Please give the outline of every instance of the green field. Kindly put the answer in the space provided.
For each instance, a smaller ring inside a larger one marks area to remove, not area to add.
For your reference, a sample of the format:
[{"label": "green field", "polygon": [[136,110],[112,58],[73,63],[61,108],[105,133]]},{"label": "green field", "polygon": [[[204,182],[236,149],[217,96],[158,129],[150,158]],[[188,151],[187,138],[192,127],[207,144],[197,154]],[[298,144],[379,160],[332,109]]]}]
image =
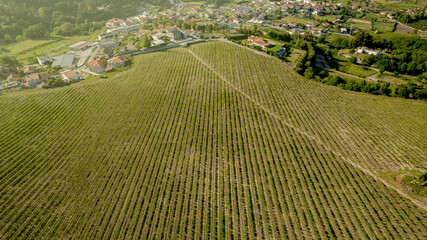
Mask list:
[{"label": "green field", "polygon": [[400,188],[394,180],[385,178],[392,173],[416,170],[426,172],[427,102],[384,97],[348,91],[303,79],[278,60],[225,42],[211,42],[188,47],[142,55],[135,58],[132,69],[109,78],[85,80],[67,87],[0,94],[0,239],[307,239],[427,239],[427,204]]},{"label": "green field", "polygon": [[43,40],[26,40],[16,43],[12,44],[2,47],[1,54],[3,55],[15,57],[22,63],[25,64],[29,63],[29,58],[37,57],[38,56],[47,54],[51,56],[54,55],[61,54],[68,51],[69,49],[68,47],[73,44],[80,41],[92,41],[96,40],[98,35],[106,31],[104,30],[99,30],[90,35],[79,36],[65,37],[60,37],[51,39]]}]

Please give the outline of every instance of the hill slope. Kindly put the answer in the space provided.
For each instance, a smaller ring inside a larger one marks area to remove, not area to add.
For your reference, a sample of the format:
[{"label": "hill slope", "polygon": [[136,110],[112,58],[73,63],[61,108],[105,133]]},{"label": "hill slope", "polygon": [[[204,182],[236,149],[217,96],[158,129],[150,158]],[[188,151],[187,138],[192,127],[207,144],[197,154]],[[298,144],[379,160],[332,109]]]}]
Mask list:
[{"label": "hill slope", "polygon": [[77,239],[218,238],[319,238],[328,239],[363,238],[422,239],[427,237],[426,204],[402,191],[392,183],[380,178],[383,173],[415,170],[426,171],[427,106],[424,102],[373,96],[346,91],[301,79],[277,60],[258,55],[243,48],[220,42],[212,42],[186,48],[138,56],[132,70],[112,79],[82,82],[66,88],[1,95],[0,104],[0,238],[73,238]]}]

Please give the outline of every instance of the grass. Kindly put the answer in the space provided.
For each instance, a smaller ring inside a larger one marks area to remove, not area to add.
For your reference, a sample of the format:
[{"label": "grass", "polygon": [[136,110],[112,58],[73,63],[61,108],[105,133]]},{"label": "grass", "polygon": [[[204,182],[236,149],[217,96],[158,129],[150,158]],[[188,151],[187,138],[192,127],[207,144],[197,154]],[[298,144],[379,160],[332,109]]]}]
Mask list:
[{"label": "grass", "polygon": [[201,7],[203,5],[207,3],[207,1],[188,1],[190,2],[185,2],[186,5],[188,5],[196,7]]},{"label": "grass", "polygon": [[4,52],[6,56],[12,56],[17,58],[20,62],[25,64],[31,63],[29,59],[42,55],[48,54],[51,56],[64,53],[64,52],[68,51],[68,46],[79,41],[93,41],[97,40],[97,36],[106,30],[99,30],[92,33],[94,34],[81,36],[63,37],[44,40],[25,40],[17,43],[11,44],[3,48],[3,52]]},{"label": "grass", "polygon": [[338,65],[339,63],[338,69],[339,71],[353,75],[364,78],[371,76],[377,73],[377,71],[370,69],[360,65],[349,63],[346,58],[339,56],[334,57],[338,60]]},{"label": "grass", "polygon": [[294,67],[295,67],[297,61],[306,51],[298,49],[292,48],[291,47],[291,52],[287,58],[286,60],[289,61],[291,66]]},{"label": "grass", "polygon": [[421,196],[427,198],[427,182],[422,180],[417,176],[418,177],[410,176],[404,176],[401,180],[403,184],[410,188],[413,193],[419,196]]},{"label": "grass", "polygon": [[281,19],[275,21],[282,23],[288,23],[292,22],[301,24],[306,25],[312,23],[317,23],[317,22],[310,19],[306,19],[301,16],[286,16]]},{"label": "grass", "polygon": [[342,16],[340,15],[326,15],[324,16],[314,16],[315,19],[321,21],[321,20],[332,21]]},{"label": "grass", "polygon": [[381,32],[388,33],[386,32],[391,32],[395,29],[394,28],[395,23],[393,22],[375,22],[374,24],[374,28],[379,31]]},{"label": "grass", "polygon": [[330,71],[329,70],[329,75],[332,76],[337,76],[342,77],[342,78],[347,80],[351,80],[355,82],[361,82],[362,80],[358,78],[349,76],[340,72]]},{"label": "grass", "polygon": [[352,25],[354,25],[361,29],[366,30],[370,30],[372,26],[371,25],[371,24],[360,22],[355,21],[353,20],[349,20],[348,23]]},{"label": "grass", "polygon": [[0,235],[2,239],[285,239],[423,239],[427,237],[425,208],[409,196],[401,194],[377,173],[402,169],[425,168],[427,102],[392,98],[347,91],[302,78],[276,58],[268,57],[242,47],[220,41],[206,43],[136,56],[131,69],[105,79],[92,78],[61,88],[0,93],[0,106]]},{"label": "grass", "polygon": [[410,23],[406,24],[409,25],[409,26],[417,29],[424,30],[424,31],[427,30],[427,19],[422,19],[415,22]]}]

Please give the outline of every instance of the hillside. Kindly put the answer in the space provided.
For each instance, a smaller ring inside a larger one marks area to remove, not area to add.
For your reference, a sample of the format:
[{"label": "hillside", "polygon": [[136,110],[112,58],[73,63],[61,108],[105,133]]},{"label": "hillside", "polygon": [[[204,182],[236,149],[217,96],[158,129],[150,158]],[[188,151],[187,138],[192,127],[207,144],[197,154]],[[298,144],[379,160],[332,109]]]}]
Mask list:
[{"label": "hillside", "polygon": [[49,239],[55,238],[92,239],[168,239],[247,238],[287,239],[305,238],[340,239],[427,239],[427,205],[425,201],[401,189],[391,176],[396,174],[427,171],[427,128],[427,102],[377,96],[347,91],[303,79],[277,59],[260,55],[241,47],[222,42],[210,42],[189,47],[142,55],[135,58],[132,70],[108,79],[88,80],[62,88],[0,94],[0,239],[30,238]]}]

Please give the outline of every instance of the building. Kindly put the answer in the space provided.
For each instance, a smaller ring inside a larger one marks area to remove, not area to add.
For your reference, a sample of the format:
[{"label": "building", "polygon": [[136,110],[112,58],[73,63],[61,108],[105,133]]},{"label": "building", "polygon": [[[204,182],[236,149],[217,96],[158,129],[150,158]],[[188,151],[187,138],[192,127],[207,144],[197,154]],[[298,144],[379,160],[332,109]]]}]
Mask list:
[{"label": "building", "polygon": [[12,81],[20,79],[20,76],[17,74],[11,74],[7,77],[7,81]]},{"label": "building", "polygon": [[81,41],[79,42],[74,44],[70,46],[69,47],[70,50],[75,51],[79,51],[87,49],[91,44],[91,43],[85,41]]},{"label": "building", "polygon": [[51,66],[54,67],[58,67],[65,68],[70,67],[74,65],[75,55],[76,54],[70,53],[66,53],[61,55],[55,56],[52,59],[53,61]]},{"label": "building", "polygon": [[286,49],[285,48],[281,48],[281,49],[275,51],[280,59],[281,58],[286,54]]},{"label": "building", "polygon": [[74,70],[68,70],[63,72],[62,71],[61,76],[64,81],[71,82],[79,80],[79,78],[77,74]]},{"label": "building", "polygon": [[166,44],[166,42],[162,40],[155,40],[151,43],[155,46],[162,46]]},{"label": "building", "polygon": [[118,57],[113,57],[110,61],[110,66],[114,67],[115,68],[121,67],[125,66],[126,62],[126,60],[124,56],[116,56]]},{"label": "building", "polygon": [[40,78],[38,73],[33,73],[25,76],[25,82],[26,80],[25,86],[33,88],[36,88],[38,84],[42,82]]},{"label": "building", "polygon": [[104,59],[100,59],[98,60],[88,61],[88,63],[87,64],[90,70],[96,73],[101,73],[105,72],[106,62],[106,60]]},{"label": "building", "polygon": [[184,38],[184,34],[180,31],[176,29],[175,29],[168,31],[166,34],[168,37],[174,40],[180,40]]},{"label": "building", "polygon": [[45,55],[37,57],[37,59],[40,65],[42,66],[46,64],[46,63],[50,63],[52,61],[48,55]]},{"label": "building", "polygon": [[162,33],[155,33],[157,34],[153,34],[150,36],[154,39],[153,40],[157,41],[158,40],[165,40],[168,36]]},{"label": "building", "polygon": [[111,29],[107,30],[107,33],[116,34],[120,32],[122,33],[126,33],[140,30],[141,25],[140,24],[137,24],[133,25],[124,27],[114,28],[116,29]]},{"label": "building", "polygon": [[118,45],[119,45],[117,40],[113,39],[102,39],[99,43],[99,47],[100,49],[105,48],[113,49],[118,47]]},{"label": "building", "polygon": [[272,47],[275,45],[272,43],[264,40],[263,38],[252,35],[248,37],[248,40],[252,42],[256,45],[261,46],[259,47],[266,48]]},{"label": "building", "polygon": [[124,27],[125,25],[125,23],[123,19],[114,18],[109,20],[105,24],[107,28],[113,28]]},{"label": "building", "polygon": [[379,51],[375,50],[365,47],[361,47],[357,49],[356,52],[357,53],[372,55],[379,57],[381,56],[381,53]]},{"label": "building", "polygon": [[28,74],[36,72],[35,67],[31,66],[26,66],[28,67],[24,67],[23,72],[24,74]]},{"label": "building", "polygon": [[107,48],[103,48],[99,50],[96,55],[97,57],[98,58],[102,58],[109,59],[112,53],[111,49]]},{"label": "building", "polygon": [[39,75],[39,79],[43,82],[48,81],[49,78],[50,80],[51,76],[47,71],[44,72],[40,72]]},{"label": "building", "polygon": [[108,33],[104,33],[106,34],[102,34],[98,35],[98,40],[100,41],[104,39],[108,39],[114,37],[114,34]]}]

